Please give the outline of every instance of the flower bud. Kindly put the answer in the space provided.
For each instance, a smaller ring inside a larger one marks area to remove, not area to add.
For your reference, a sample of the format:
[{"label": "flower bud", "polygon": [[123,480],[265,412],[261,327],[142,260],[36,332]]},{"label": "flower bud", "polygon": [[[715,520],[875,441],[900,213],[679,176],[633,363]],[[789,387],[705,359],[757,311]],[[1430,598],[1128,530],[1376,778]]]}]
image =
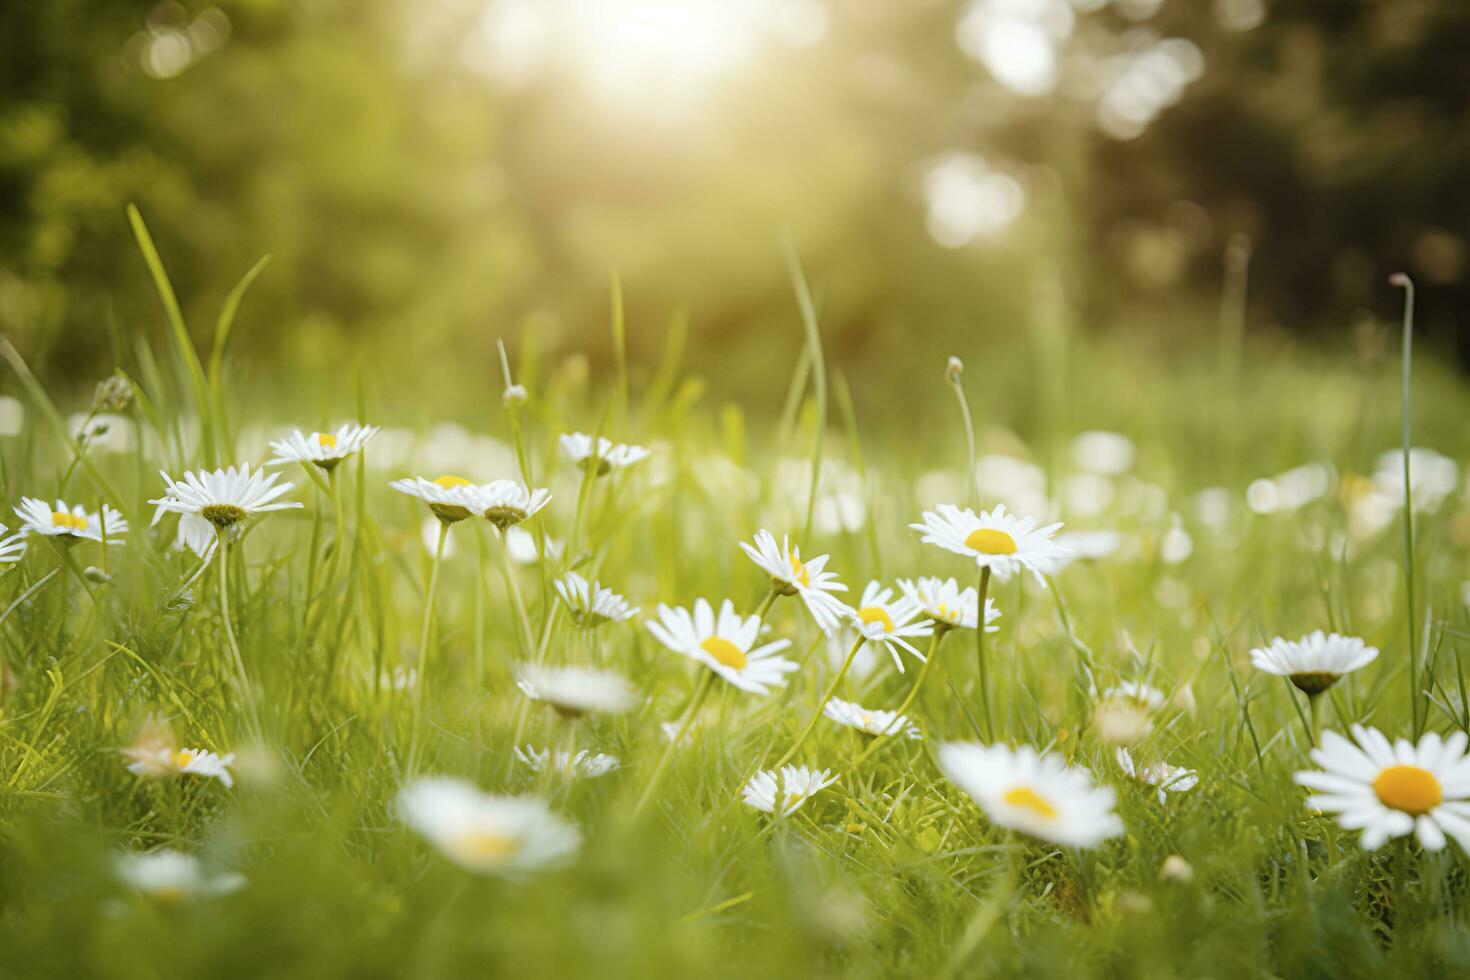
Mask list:
[{"label": "flower bud", "polygon": [[513,384],[506,388],[503,393],[503,403],[506,408],[516,407],[525,404],[528,399],[528,392],[524,386],[517,384]]},{"label": "flower bud", "polygon": [[122,374],[114,374],[98,383],[95,389],[91,407],[93,413],[105,411],[118,412],[125,410],[131,403],[133,396],[132,384]]},{"label": "flower bud", "polygon": [[963,363],[957,356],[949,356],[945,371],[946,380],[951,384],[958,384],[963,370]]},{"label": "flower bud", "polygon": [[1182,883],[1187,883],[1193,880],[1194,870],[1191,864],[1182,856],[1174,854],[1169,856],[1164,860],[1159,873],[1159,880],[1164,881]]}]

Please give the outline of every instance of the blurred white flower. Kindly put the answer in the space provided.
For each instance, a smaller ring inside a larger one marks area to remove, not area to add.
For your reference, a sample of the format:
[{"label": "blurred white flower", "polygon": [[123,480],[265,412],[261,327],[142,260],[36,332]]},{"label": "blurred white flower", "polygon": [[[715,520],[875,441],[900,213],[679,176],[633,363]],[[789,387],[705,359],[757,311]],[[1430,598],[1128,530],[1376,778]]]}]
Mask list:
[{"label": "blurred white flower", "polygon": [[108,545],[123,544],[122,536],[128,531],[128,523],[119,512],[104,503],[100,514],[89,512],[80,504],[69,506],[59,499],[54,502],[54,507],[39,499],[23,497],[21,505],[14,508],[14,512],[21,520],[20,534],[55,538],[65,543],[88,540],[101,543],[104,539]]},{"label": "blurred white flower", "polygon": [[940,745],[937,760],[944,775],[972,798],[995,824],[1052,843],[1080,847],[1092,847],[1123,832],[1123,823],[1113,811],[1116,796],[1111,788],[1097,786],[1088,770],[1066,766],[1057,756],[1039,754],[1027,745],[1016,750],[1004,745],[987,745],[971,742],[953,742]]},{"label": "blurred white flower", "polygon": [[1156,788],[1160,804],[1166,802],[1168,792],[1183,792],[1193,789],[1198,783],[1199,779],[1197,771],[1173,766],[1161,760],[1149,766],[1137,767],[1127,748],[1119,747],[1116,751],[1115,758],[1121,770],[1130,778]]},{"label": "blurred white flower", "polygon": [[[1409,452],[1409,473],[1414,510],[1426,512],[1436,511],[1446,498],[1455,491],[1459,482],[1459,468],[1455,461],[1431,449],[1413,446]],[[1404,499],[1403,451],[1396,449],[1379,454],[1372,479],[1376,490],[1394,502],[1395,507],[1402,508]]]},{"label": "blurred white flower", "polygon": [[[512,526],[506,530],[504,543],[512,560],[516,563],[524,565],[535,564],[538,560],[536,535],[519,527]],[[546,535],[545,540],[547,553],[553,562],[561,560],[564,550],[564,542]],[[437,538],[437,527],[433,532]]]},{"label": "blurred white flower", "polygon": [[1329,464],[1313,463],[1297,467],[1270,478],[1257,479],[1250,484],[1246,493],[1247,506],[1255,513],[1263,515],[1293,512],[1325,496],[1331,489],[1335,480],[1335,471]]},{"label": "blurred white flower", "polygon": [[1189,558],[1193,552],[1193,539],[1184,528],[1178,515],[1174,515],[1169,529],[1162,538],[1159,551],[1161,560],[1166,564],[1180,564]]},{"label": "blurred white flower", "polygon": [[404,786],[398,797],[399,818],[455,862],[472,871],[510,875],[531,871],[563,862],[581,845],[581,835],[577,828],[552,812],[544,801],[535,798],[486,795],[466,780],[426,776]]},{"label": "blurred white flower", "polygon": [[623,596],[617,594],[597,582],[590,583],[575,571],[569,571],[554,583],[556,591],[570,612],[573,620],[579,626],[594,628],[608,622],[624,622],[636,615],[639,609],[630,605]]},{"label": "blurred white flower", "polygon": [[583,750],[572,752],[561,750],[539,749],[528,745],[523,748],[518,745],[514,750],[516,757],[533,771],[539,773],[549,770],[567,778],[597,778],[618,769],[621,764],[619,759],[610,755]]},{"label": "blurred white flower", "polygon": [[921,733],[908,717],[889,710],[866,708],[856,703],[833,697],[823,708],[826,717],[842,725],[872,736],[901,734],[910,739],[918,739],[922,737]]},{"label": "blurred white flower", "polygon": [[636,705],[638,699],[631,684],[622,675],[612,671],[578,667],[548,667],[527,663],[516,667],[517,685],[527,697],[546,703],[565,716],[577,716],[587,713],[617,714],[626,712]]},{"label": "blurred white flower", "polygon": [[1136,456],[1135,446],[1127,436],[1113,432],[1094,430],[1080,433],[1073,439],[1072,450],[1073,458],[1078,467],[1087,472],[1108,476],[1122,475],[1132,469]]},{"label": "blurred white flower", "polygon": [[270,465],[282,465],[294,462],[310,463],[330,472],[346,458],[362,450],[379,431],[377,427],[348,423],[329,433],[313,432],[308,435],[299,430],[293,430],[287,437],[270,443],[274,454]]},{"label": "blurred white flower", "polygon": [[176,903],[234,892],[245,885],[245,877],[237,873],[207,871],[197,857],[168,849],[142,854],[122,854],[117,857],[115,866],[119,879],[130,888],[163,902]]}]

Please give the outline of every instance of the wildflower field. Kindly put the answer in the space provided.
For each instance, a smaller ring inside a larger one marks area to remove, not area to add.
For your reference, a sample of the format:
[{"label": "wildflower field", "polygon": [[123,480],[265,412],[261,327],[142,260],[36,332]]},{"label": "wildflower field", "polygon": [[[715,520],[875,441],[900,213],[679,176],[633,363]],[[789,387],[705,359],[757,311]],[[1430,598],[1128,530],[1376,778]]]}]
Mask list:
[{"label": "wildflower field", "polygon": [[[906,396],[830,371],[818,313],[793,250],[791,312],[770,363],[792,377],[784,406],[742,407],[680,365],[678,329],[654,363],[630,362],[620,292],[611,297],[612,362],[575,384],[516,332],[479,379],[472,419],[435,418],[430,380],[346,370],[297,404],[279,378],[236,369],[229,345],[256,269],[225,299],[214,331],[190,330],[140,214],[132,224],[159,300],[156,317],[122,338],[116,373],[91,392],[51,386],[7,340],[1,482],[16,517],[0,547],[4,689],[0,726],[0,973],[9,976],[1239,976],[1454,975],[1470,970],[1465,849],[1470,842],[1464,594],[1470,506],[1458,463],[1468,399],[1462,381],[1433,362],[1400,362],[1398,325],[1381,325],[1376,357],[1215,347],[1166,362],[1095,338],[933,352]],[[406,420],[381,408],[413,397],[428,405]]]}]

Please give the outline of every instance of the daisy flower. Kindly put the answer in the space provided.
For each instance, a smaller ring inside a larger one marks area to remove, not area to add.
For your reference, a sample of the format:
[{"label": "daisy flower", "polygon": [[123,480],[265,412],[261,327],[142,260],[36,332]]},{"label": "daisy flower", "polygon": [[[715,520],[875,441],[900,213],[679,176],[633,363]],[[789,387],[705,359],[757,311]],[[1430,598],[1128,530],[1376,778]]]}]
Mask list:
[{"label": "daisy flower", "polygon": [[1288,677],[1293,685],[1310,696],[1318,695],[1332,686],[1344,675],[1365,666],[1378,656],[1379,650],[1368,646],[1359,638],[1342,636],[1336,633],[1326,634],[1319,629],[1297,641],[1289,641],[1277,636],[1268,646],[1251,650],[1252,665],[1265,673]]},{"label": "daisy flower", "polygon": [[921,738],[921,733],[910,721],[908,717],[892,711],[865,708],[860,705],[834,697],[827,702],[823,710],[826,717],[840,724],[873,736],[902,734],[911,739]]},{"label": "daisy flower", "polygon": [[1165,694],[1157,688],[1145,683],[1128,680],[1124,680],[1104,691],[1100,699],[1104,701],[1117,700],[1129,700],[1151,713],[1161,711],[1166,705],[1168,700]]},{"label": "daisy flower", "polygon": [[23,497],[21,506],[14,508],[14,512],[21,520],[20,534],[33,534],[56,538],[68,544],[82,540],[101,541],[106,537],[108,543],[122,543],[118,538],[128,530],[128,524],[121,514],[104,503],[101,516],[89,512],[80,504],[69,507],[63,500],[55,500],[54,508],[41,499]]},{"label": "daisy flower", "polygon": [[120,880],[134,890],[168,903],[176,903],[203,897],[218,896],[236,891],[245,884],[244,876],[234,872],[208,872],[195,856],[166,849],[144,854],[122,854],[117,857],[115,867]]},{"label": "daisy flower", "polygon": [[517,758],[535,772],[540,773],[546,771],[549,765],[551,770],[564,776],[575,778],[596,778],[618,769],[622,763],[618,758],[610,755],[581,750],[574,753],[562,750],[538,749],[528,745],[523,749],[517,746],[514,751]]},{"label": "daisy flower", "polygon": [[1035,518],[1021,518],[1006,512],[1004,504],[978,515],[968,508],[962,509],[950,504],[939,504],[936,511],[924,511],[922,523],[909,525],[913,529],[923,532],[922,541],[975,560],[978,567],[989,568],[998,580],[1005,581],[1021,569],[1029,570],[1044,588],[1046,583],[1043,575],[1068,554],[1051,539],[1062,526],[1061,522],[1038,528]]},{"label": "daisy flower", "polygon": [[1442,850],[1448,836],[1470,852],[1470,761],[1464,756],[1468,738],[1461,731],[1444,738],[1434,732],[1423,735],[1416,746],[1403,738],[1391,743],[1379,730],[1352,725],[1353,742],[1334,731],[1323,732],[1321,747],[1311,751],[1311,759],[1322,769],[1296,772],[1295,782],[1318,792],[1305,801],[1310,809],[1336,814],[1340,827],[1361,831],[1361,845],[1374,851],[1388,839],[1413,833],[1425,850]]},{"label": "daisy flower", "polygon": [[[504,543],[511,560],[518,564],[527,565],[534,564],[540,561],[536,536],[519,527],[511,526],[505,533]],[[564,543],[547,535],[544,539],[548,557],[554,562],[559,561],[564,553]]]},{"label": "daisy flower", "polygon": [[393,489],[424,501],[438,518],[446,524],[454,523],[468,518],[484,511],[480,488],[467,479],[451,475],[445,475],[432,480],[417,477],[393,481],[388,485]]},{"label": "daisy flower", "polygon": [[831,775],[830,769],[816,770],[788,765],[778,770],[764,770],[757,773],[744,785],[741,798],[747,805],[767,813],[775,813],[779,810],[780,816],[788,816],[801,807],[805,801],[827,786],[835,782],[838,777]]},{"label": "daisy flower", "polygon": [[597,582],[590,583],[576,572],[568,571],[563,577],[555,582],[556,591],[568,608],[576,625],[594,628],[608,622],[622,622],[632,618],[639,611],[621,596],[602,586]]},{"label": "daisy flower", "polygon": [[1111,788],[1096,786],[1088,770],[1068,767],[1055,756],[1041,755],[1027,745],[1015,750],[1003,745],[986,745],[974,742],[957,742],[940,745],[937,759],[944,775],[977,802],[993,823],[1051,843],[1088,848],[1123,832],[1123,824],[1113,811],[1115,795]]},{"label": "daisy flower", "polygon": [[1198,784],[1199,778],[1196,770],[1173,766],[1161,760],[1147,767],[1137,766],[1127,748],[1120,747],[1116,749],[1115,758],[1121,770],[1130,778],[1157,788],[1158,798],[1161,804],[1166,801],[1167,792],[1184,792],[1192,789]]},{"label": "daisy flower", "polygon": [[825,555],[803,562],[800,556],[800,549],[791,547],[784,536],[779,546],[770,531],[762,530],[755,535],[754,546],[741,541],[740,547],[754,563],[769,575],[777,594],[800,597],[819,626],[829,634],[852,615],[846,606],[830,593],[847,591],[847,586],[837,581],[835,573],[823,571],[829,556]]},{"label": "daisy flower", "polygon": [[550,490],[543,488],[529,490],[517,481],[502,479],[478,487],[483,517],[502,532],[526,520],[545,507],[551,497]]},{"label": "daisy flower", "polygon": [[704,664],[725,680],[742,690],[761,695],[767,695],[771,687],[785,686],[784,674],[797,670],[799,665],[775,655],[789,645],[789,640],[781,639],[755,647],[761,623],[757,616],[741,617],[730,600],[725,600],[717,617],[708,600],[701,598],[696,601],[693,611],[660,605],[658,609],[659,621],[646,623],[650,632],[667,648]]},{"label": "daisy flower", "polygon": [[[14,563],[20,561],[25,555],[27,548],[24,530],[0,539],[0,563]],[[0,524],[0,534],[4,534],[7,529],[4,524]]]},{"label": "daisy flower", "polygon": [[415,779],[400,791],[398,801],[399,818],[452,860],[471,871],[515,875],[564,861],[580,846],[581,835],[577,828],[550,810],[542,799],[487,795],[465,780],[441,777]]},{"label": "daisy flower", "polygon": [[176,483],[167,473],[161,473],[167,486],[164,496],[148,502],[157,506],[154,523],[166,512],[198,515],[218,529],[229,529],[256,514],[285,509],[303,507],[302,503],[277,499],[295,487],[290,483],[275,484],[279,474],[267,474],[259,470],[252,473],[247,463],[238,468],[185,473],[184,478]]},{"label": "daisy flower", "polygon": [[1092,723],[1100,739],[1106,743],[1117,746],[1131,745],[1143,739],[1153,730],[1153,716],[1168,704],[1165,695],[1156,688],[1140,682],[1124,681],[1107,689],[1098,698],[1093,710]]},{"label": "daisy flower", "polygon": [[564,716],[573,717],[588,713],[623,713],[634,707],[638,699],[630,683],[621,675],[611,671],[574,667],[558,668],[524,664],[517,669],[517,686],[531,699],[544,702]]},{"label": "daisy flower", "polygon": [[604,437],[596,439],[595,450],[592,437],[584,433],[576,432],[560,435],[559,442],[562,453],[581,468],[595,467],[597,475],[604,475],[614,468],[626,468],[646,458],[650,454],[646,448],[635,445],[616,444]]},{"label": "daisy flower", "polygon": [[[974,586],[961,589],[954,578],[943,580],[936,577],[924,577],[914,581],[900,579],[897,584],[907,599],[915,605],[921,613],[934,621],[934,630],[942,632],[956,628],[972,629],[976,628],[978,594]],[[986,598],[986,632],[998,632],[999,626],[990,625],[1001,616],[992,599]]]},{"label": "daisy flower", "polygon": [[929,620],[913,621],[919,613],[918,604],[905,597],[894,602],[892,589],[884,589],[878,581],[871,581],[865,588],[857,608],[852,614],[855,618],[854,625],[869,642],[883,645],[892,657],[900,673],[905,672],[898,650],[903,649],[922,662],[925,657],[907,638],[931,636],[933,632],[933,622]]},{"label": "daisy flower", "polygon": [[349,423],[341,426],[334,433],[312,432],[309,436],[297,430],[285,439],[270,442],[270,446],[275,454],[269,465],[280,465],[295,462],[313,464],[329,472],[346,458],[362,450],[365,446],[379,431],[378,427]]},{"label": "daisy flower", "polygon": [[123,750],[128,770],[137,775],[148,777],[158,777],[178,775],[191,775],[216,779],[227,788],[233,788],[233,778],[229,770],[235,759],[233,754],[222,755],[199,748],[174,749],[170,746],[140,744]]}]

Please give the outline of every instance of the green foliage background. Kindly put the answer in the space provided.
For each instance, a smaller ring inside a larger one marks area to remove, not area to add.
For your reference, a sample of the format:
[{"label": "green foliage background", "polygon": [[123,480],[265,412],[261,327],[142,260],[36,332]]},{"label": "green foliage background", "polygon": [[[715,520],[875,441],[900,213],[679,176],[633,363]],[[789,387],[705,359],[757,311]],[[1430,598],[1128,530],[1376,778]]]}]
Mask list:
[{"label": "green foliage background", "polygon": [[[660,330],[681,307],[692,317],[694,364],[719,368],[738,394],[778,398],[782,382],[759,370],[762,352],[795,334],[778,241],[791,230],[816,282],[837,363],[893,386],[914,371],[919,348],[968,352],[1060,317],[1149,344],[1185,345],[1212,320],[1226,241],[1244,232],[1253,242],[1251,334],[1319,332],[1339,348],[1356,317],[1392,314],[1387,272],[1406,269],[1436,291],[1424,302],[1424,332],[1453,354],[1466,293],[1465,89],[1470,13],[1458,2],[1269,3],[1265,22],[1245,33],[1221,28],[1218,4],[1168,2],[1140,21],[1124,4],[1078,13],[1071,50],[1106,53],[1142,34],[1190,39],[1204,55],[1206,73],[1138,139],[1121,143],[1099,133],[1076,95],[1022,98],[994,82],[954,44],[961,4],[828,3],[828,35],[814,49],[769,52],[689,115],[665,119],[655,90],[645,106],[610,112],[566,66],[511,89],[469,68],[462,57],[486,4],[254,0],[221,3],[229,37],[174,78],[154,79],[139,70],[134,36],[189,24],[207,5],[61,0],[0,11],[0,327],[38,359],[79,379],[106,369],[109,330],[158,322],[121,213],[133,201],[149,216],[197,331],[241,272],[267,251],[275,258],[242,321],[242,355],[320,373],[361,355],[372,364],[482,376],[492,364],[493,338],[530,326],[543,350],[605,356],[606,280],[616,270],[627,284],[632,350],[658,351]],[[1025,167],[1029,197],[1026,216],[995,244],[942,250],[926,237],[916,173],[926,160],[958,148]]]}]

